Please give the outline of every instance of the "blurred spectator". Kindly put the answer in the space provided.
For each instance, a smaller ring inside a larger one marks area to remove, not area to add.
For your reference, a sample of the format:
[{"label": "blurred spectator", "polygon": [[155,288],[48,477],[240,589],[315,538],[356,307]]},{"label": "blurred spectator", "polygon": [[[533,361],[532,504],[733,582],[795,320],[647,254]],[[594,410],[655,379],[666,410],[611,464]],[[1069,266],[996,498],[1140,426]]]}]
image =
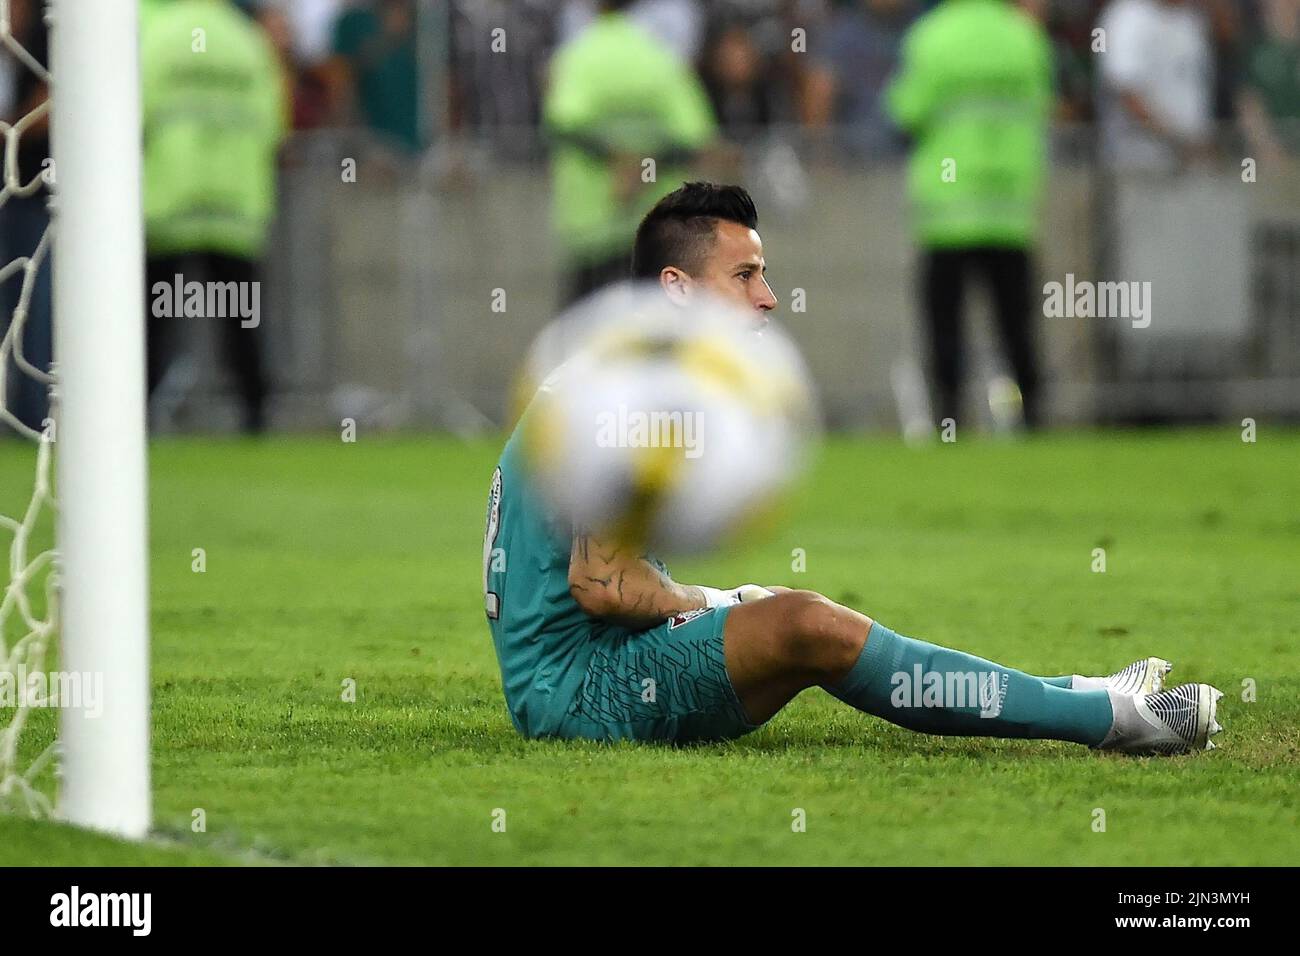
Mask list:
[{"label": "blurred spectator", "polygon": [[544,110],[544,128],[554,145],[552,164],[554,221],[568,272],[566,295],[570,302],[628,274],[631,245],[639,220],[650,207],[682,180],[685,163],[714,139],[715,124],[704,90],[691,69],[624,14],[625,0],[606,0],[596,21],[554,56]]},{"label": "blurred spectator", "polygon": [[[44,186],[29,196],[9,195],[0,206],[0,267],[16,259],[34,254],[50,222]],[[48,372],[52,357],[51,290],[51,256],[49,251],[34,278],[22,334],[21,353],[29,365]],[[39,432],[48,410],[48,386],[18,368],[11,355],[7,376],[10,390],[7,407],[26,426]],[[29,67],[7,52],[4,61],[9,79],[10,103],[4,111],[6,121],[14,123],[49,98],[48,86]],[[48,64],[47,32],[38,0],[15,0],[9,7],[11,33],[18,44],[39,63]],[[19,185],[25,185],[40,177],[49,154],[48,115],[25,129],[17,145],[16,168]],[[0,339],[7,332],[23,286],[23,272],[8,278],[0,289]]]},{"label": "blurred spectator", "polygon": [[1054,115],[1062,121],[1075,123],[1090,119],[1093,113],[1094,63],[1096,56],[1092,50],[1092,30],[1102,0],[1018,0],[1018,5],[1042,24],[1047,31],[1052,46],[1056,100]]},{"label": "blurred spectator", "polygon": [[1100,85],[1098,105],[1103,163],[1115,169],[1169,173],[1207,151],[1211,144],[1213,113],[1213,52],[1208,24],[1201,10],[1187,0],[1114,0],[1102,15],[1099,25],[1105,32],[1106,51],[1100,55]]},{"label": "blurred spectator", "polygon": [[[506,17],[500,5],[464,0],[455,6],[450,57],[454,91],[453,128],[468,128],[492,140],[496,154],[536,158],[533,133],[540,122],[542,78],[553,47],[555,14],[534,2],[515,4]],[[504,52],[494,46],[497,30],[503,30]]]},{"label": "blurred spectator", "polygon": [[[627,15],[665,45],[684,62],[694,62],[700,53],[705,30],[703,6],[698,0],[633,0],[627,7]],[[595,0],[564,0],[559,13],[559,39],[562,44],[575,38],[596,19],[599,3]]]},{"label": "blurred spectator", "polygon": [[773,85],[770,81],[769,67],[759,49],[749,28],[744,23],[727,23],[707,42],[703,70],[703,80],[720,124],[730,140],[743,141],[774,120]]},{"label": "blurred spectator", "polygon": [[869,155],[887,155],[900,152],[902,144],[881,100],[888,81],[897,68],[902,39],[915,11],[913,0],[853,0],[835,11],[829,21],[816,35],[826,38],[813,48],[815,60],[808,79],[809,117],[814,125],[822,126],[832,122],[843,127],[846,144],[857,153]]},{"label": "blurred spectator", "polygon": [[1032,427],[1038,422],[1038,372],[1033,340],[1030,248],[1035,236],[1046,158],[1047,119],[1051,106],[1051,55],[1047,37],[1036,21],[1002,0],[947,0],[916,22],[905,38],[901,70],[887,93],[890,112],[915,141],[908,174],[908,187],[922,253],[922,291],[940,419],[960,420],[963,367],[963,301],[967,281],[977,273],[989,284],[1004,350],[1021,393],[1025,424]]},{"label": "blurred spectator", "polygon": [[1263,162],[1275,161],[1285,156],[1300,157],[1300,0],[1262,0],[1263,21],[1256,33],[1248,42],[1244,55],[1245,74],[1238,98],[1240,115],[1252,150]]},{"label": "blurred spectator", "polygon": [[264,6],[276,10],[287,19],[292,42],[293,59],[304,67],[311,68],[322,64],[328,60],[332,50],[334,26],[344,7],[345,0],[267,0]]},{"label": "blurred spectator", "polygon": [[415,0],[374,0],[370,2],[355,2],[340,15],[334,26],[333,54],[328,64],[335,107],[343,111],[353,108],[368,129],[396,148],[411,153],[419,152],[426,144],[421,129]]},{"label": "blurred spectator", "polygon": [[[303,37],[303,22],[294,18],[303,16],[303,11],[320,10],[316,2],[300,7],[288,0],[277,0],[256,6],[250,12],[265,31],[280,58],[290,110],[291,124],[294,130],[319,128],[327,123],[330,117],[330,85],[322,50],[309,54],[301,51],[314,48],[317,41],[315,36]],[[327,0],[325,10],[337,8],[338,0]],[[315,26],[314,21],[308,21],[308,25]]]},{"label": "blurred spectator", "polygon": [[636,0],[629,12],[630,16],[654,35],[662,39],[672,52],[686,63],[693,63],[699,54],[704,32],[704,17],[700,0]]},{"label": "blurred spectator", "polygon": [[1211,115],[1216,123],[1227,125],[1236,119],[1236,97],[1242,72],[1241,60],[1245,34],[1245,21],[1248,9],[1254,7],[1254,3],[1244,3],[1240,0],[1190,0],[1200,5],[1209,25],[1212,61],[1211,74]]},{"label": "blurred spectator", "polygon": [[[274,50],[265,33],[227,0],[174,0],[155,9],[142,23],[141,42],[144,143],[145,218],[149,299],[153,305],[158,284],[171,291],[178,275],[185,282],[234,284],[249,298],[259,279],[259,266],[275,204],[276,152],[284,134],[286,107],[283,80]],[[261,315],[255,327],[246,327],[239,317],[216,317],[224,353],[236,376],[244,407],[243,428],[257,432],[263,427],[266,389],[260,355]],[[148,380],[151,394],[170,365],[179,318],[156,314],[152,307],[148,319]],[[203,55],[195,55],[195,26],[202,26]]]}]

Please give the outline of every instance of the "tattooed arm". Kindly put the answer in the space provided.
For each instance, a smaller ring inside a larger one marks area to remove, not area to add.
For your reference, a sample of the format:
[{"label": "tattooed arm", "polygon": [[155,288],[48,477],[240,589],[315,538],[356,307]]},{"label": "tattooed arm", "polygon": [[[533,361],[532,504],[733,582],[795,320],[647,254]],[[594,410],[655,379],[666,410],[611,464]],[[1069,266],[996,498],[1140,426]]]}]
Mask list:
[{"label": "tattooed arm", "polygon": [[708,602],[704,591],[698,587],[676,583],[636,551],[604,542],[585,534],[574,534],[569,569],[569,592],[588,615],[616,622],[632,629],[643,629],[656,626],[679,612],[706,607]]}]

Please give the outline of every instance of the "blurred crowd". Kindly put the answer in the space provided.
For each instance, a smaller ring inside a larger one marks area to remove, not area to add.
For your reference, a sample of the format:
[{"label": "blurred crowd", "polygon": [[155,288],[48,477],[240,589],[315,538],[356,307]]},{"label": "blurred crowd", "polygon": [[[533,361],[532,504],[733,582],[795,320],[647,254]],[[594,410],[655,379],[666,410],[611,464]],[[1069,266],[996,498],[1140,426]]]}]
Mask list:
[{"label": "blurred crowd", "polygon": [[[300,130],[356,123],[400,150],[419,151],[443,128],[493,136],[540,125],[550,59],[557,48],[577,37],[596,17],[598,0],[239,0],[270,32],[292,78],[293,126]],[[777,124],[834,132],[844,147],[862,155],[896,155],[903,146],[882,105],[882,93],[898,65],[902,40],[909,26],[940,0],[635,0],[626,11],[665,47],[693,67],[706,89],[723,135],[740,143]],[[1111,18],[1113,28],[1124,30],[1144,15],[1123,8],[1156,7],[1155,17],[1184,20],[1192,27],[1170,40],[1204,46],[1203,109],[1207,123],[1241,120],[1248,132],[1266,137],[1268,112],[1293,120],[1300,112],[1294,98],[1297,0],[1010,0],[1040,21],[1052,42],[1057,119],[1080,122],[1096,120],[1106,106],[1100,99],[1095,29]]]},{"label": "blurred crowd", "polygon": [[[277,165],[288,160],[281,148],[289,131],[355,131],[389,157],[419,159],[449,136],[489,143],[496,157],[549,155],[553,223],[565,266],[564,298],[575,299],[627,273],[629,241],[642,214],[672,185],[695,173],[695,160],[762,139],[768,153],[783,140],[829,145],[852,162],[911,158],[910,198],[922,213],[964,223],[960,236],[916,221],[919,245],[929,253],[934,326],[957,327],[961,305],[936,294],[961,286],[944,269],[987,271],[1005,299],[1007,337],[1027,406],[1034,390],[1024,300],[1049,120],[1085,125],[1102,168],[1155,174],[1244,154],[1286,170],[1300,155],[1300,0],[433,0],[140,0],[147,244],[150,288],[182,273],[257,286],[277,204]],[[228,361],[241,387],[249,430],[262,428],[267,390],[256,329],[234,330],[222,326]],[[44,197],[6,193],[0,208],[0,264],[30,254],[49,222]],[[12,124],[47,97],[45,85],[22,58],[0,51],[0,109]],[[37,368],[50,365],[49,270],[42,267],[32,285],[23,349]],[[47,38],[38,0],[10,0],[7,45],[44,62]],[[43,117],[36,115],[7,166],[21,183],[34,182],[48,153]],[[171,324],[150,316],[150,391],[172,368]],[[34,428],[44,417],[44,387],[28,375],[11,407]],[[941,158],[962,155],[962,187],[927,190]],[[0,282],[0,334],[10,326],[21,284]],[[963,30],[986,30],[977,44]]]}]

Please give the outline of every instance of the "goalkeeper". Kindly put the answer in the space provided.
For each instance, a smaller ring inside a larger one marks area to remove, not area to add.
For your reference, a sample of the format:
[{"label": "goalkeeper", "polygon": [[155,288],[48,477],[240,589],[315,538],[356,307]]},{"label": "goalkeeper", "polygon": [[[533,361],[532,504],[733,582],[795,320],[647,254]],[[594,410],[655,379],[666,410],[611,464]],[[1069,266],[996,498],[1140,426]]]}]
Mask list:
[{"label": "goalkeeper", "polygon": [[[972,655],[901,635],[874,620],[813,591],[746,585],[726,590],[678,583],[654,556],[559,526],[527,479],[519,428],[515,429],[492,476],[483,553],[485,602],[509,711],[517,730],[529,737],[686,741],[732,739],[760,726],[804,690],[819,687],[854,708],[913,730],[936,734],[1053,739],[1134,753],[1174,753],[1212,747],[1218,691],[1202,683],[1162,689],[1169,664],[1155,657],[1137,661],[1110,677],[1037,677]],[[671,301],[684,302],[702,288],[764,318],[777,304],[768,282],[754,203],[741,187],[689,182],[665,197],[646,215],[636,234],[632,270],[637,277],[656,281]]]}]

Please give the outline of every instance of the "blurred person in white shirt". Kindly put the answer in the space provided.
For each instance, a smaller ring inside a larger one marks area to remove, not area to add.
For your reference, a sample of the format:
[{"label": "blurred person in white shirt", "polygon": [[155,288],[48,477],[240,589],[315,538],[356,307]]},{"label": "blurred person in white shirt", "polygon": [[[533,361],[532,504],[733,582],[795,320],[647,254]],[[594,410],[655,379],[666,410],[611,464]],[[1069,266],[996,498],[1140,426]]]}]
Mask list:
[{"label": "blurred person in white shirt", "polygon": [[1104,32],[1105,51],[1098,54],[1099,74],[1098,108],[1103,162],[1113,169],[1155,172],[1173,172],[1209,150],[1213,132],[1213,54],[1209,24],[1200,7],[1191,0],[1116,0],[1103,12],[1098,25]]}]

